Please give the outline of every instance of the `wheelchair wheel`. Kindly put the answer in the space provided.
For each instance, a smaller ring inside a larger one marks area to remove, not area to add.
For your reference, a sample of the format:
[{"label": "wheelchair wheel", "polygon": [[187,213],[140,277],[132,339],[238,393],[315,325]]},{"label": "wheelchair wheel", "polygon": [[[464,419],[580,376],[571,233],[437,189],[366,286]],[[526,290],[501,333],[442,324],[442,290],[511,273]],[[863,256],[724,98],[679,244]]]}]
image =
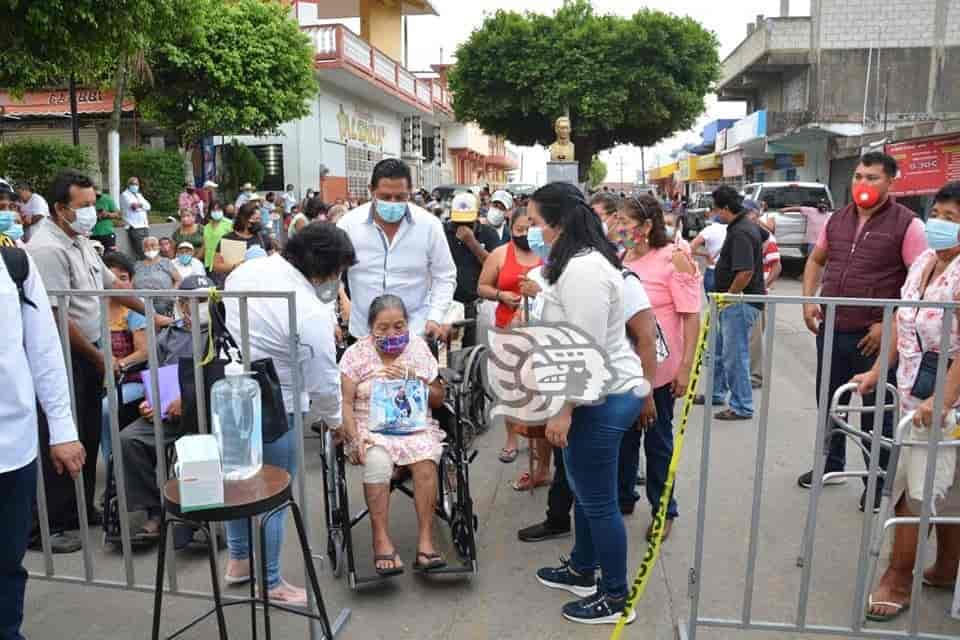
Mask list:
[{"label": "wheelchair wheel", "polygon": [[331,569],[334,577],[338,578],[342,577],[347,563],[345,545],[342,532],[339,530],[332,530],[328,536],[328,546],[327,551],[328,557],[331,563]]},{"label": "wheelchair wheel", "polygon": [[467,522],[459,513],[451,525],[451,531],[452,541],[457,552],[461,558],[469,558],[471,549],[470,538],[471,533]]},{"label": "wheelchair wheel", "polygon": [[441,487],[441,507],[444,515],[448,522],[452,522],[454,518],[455,514],[457,500],[458,482],[456,466],[447,452],[444,452],[441,462],[440,470],[442,486]]}]

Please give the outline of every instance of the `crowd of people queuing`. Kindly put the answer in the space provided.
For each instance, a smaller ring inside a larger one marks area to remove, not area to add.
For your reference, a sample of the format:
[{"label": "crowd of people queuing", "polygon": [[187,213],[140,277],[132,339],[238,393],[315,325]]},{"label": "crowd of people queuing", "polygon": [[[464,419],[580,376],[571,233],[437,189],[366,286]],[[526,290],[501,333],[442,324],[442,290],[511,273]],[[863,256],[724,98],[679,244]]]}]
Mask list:
[{"label": "crowd of people queuing", "polygon": [[[299,200],[294,187],[262,197],[247,183],[234,202],[221,204],[214,182],[181,193],[176,230],[167,238],[153,235],[139,178],[130,178],[118,205],[83,174],[66,170],[57,177],[46,200],[26,185],[0,185],[0,246],[23,249],[27,274],[21,283],[6,256],[0,278],[0,322],[6,335],[0,365],[17,392],[0,401],[0,484],[4,489],[0,526],[9,540],[0,572],[3,629],[19,628],[26,575],[21,564],[25,548],[40,548],[40,529],[34,497],[37,464],[43,469],[53,553],[81,549],[72,477],[82,471],[89,522],[101,521],[95,488],[97,459],[123,455],[129,510],[145,513],[136,541],[156,540],[159,530],[153,412],[162,410],[170,441],[186,432],[179,398],[169,407],[150,407],[138,372],[147,358],[145,301],[129,295],[109,298],[109,336],[101,335],[101,303],[88,295],[48,300],[48,290],[152,289],[170,294],[153,299],[160,364],[194,355],[190,327],[209,328],[206,304],[195,319],[186,300],[175,292],[217,287],[229,291],[296,291],[299,353],[291,353],[286,300],[250,298],[247,317],[252,357],[274,360],[288,415],[287,425],[264,434],[264,461],[298,474],[293,413],[311,411],[336,432],[352,463],[363,466],[364,495],[371,515],[374,568],[384,578],[405,570],[388,528],[390,482],[401,467],[412,476],[419,525],[414,570],[428,572],[446,565],[431,532],[439,461],[444,435],[435,420],[412,437],[371,431],[371,382],[377,378],[422,380],[434,409],[443,401],[438,365],[426,341],[449,336],[448,312],[455,301],[476,324],[461,336],[466,347],[480,341],[482,323],[503,330],[530,322],[572,323],[604,351],[615,380],[605,394],[567,398],[558,414],[547,419],[535,446],[537,466],[511,483],[518,491],[548,485],[546,520],[518,530],[520,541],[533,542],[574,534],[570,558],[535,572],[540,583],[578,597],[561,609],[566,619],[611,624],[621,615],[628,595],[625,517],[636,510],[639,456],[646,456],[646,498],[651,513],[658,509],[673,454],[674,404],[688,393],[706,292],[764,295],[780,275],[780,254],[761,205],[722,185],[713,192],[715,219],[690,244],[682,238],[675,211],[651,194],[582,193],[575,185],[553,182],[522,198],[503,191],[457,194],[445,204],[438,193],[413,192],[411,171],[401,160],[385,159],[374,167],[366,202],[327,201],[311,189]],[[890,156],[868,152],[853,175],[854,203],[834,213],[819,232],[803,276],[804,295],[942,300],[960,300],[960,182],[943,187],[926,225],[887,193],[898,169]],[[713,396],[717,420],[752,420],[762,358],[763,304],[733,301],[719,312]],[[807,304],[803,319],[817,338],[817,389],[856,380],[867,403],[878,380],[882,312],[866,307],[839,308],[829,381],[820,381],[824,342],[820,307]],[[897,311],[890,370],[907,408],[916,409],[918,430],[931,422],[932,400],[911,395],[924,355],[939,348],[940,312],[904,309]],[[907,607],[917,532],[898,527],[892,562],[872,597],[869,616],[888,620]],[[306,592],[283,579],[279,562],[285,519],[274,518],[266,534],[269,597],[285,603],[306,603]],[[943,586],[955,579],[960,543],[956,528],[939,527],[937,562],[924,578]],[[248,583],[246,526],[229,522],[226,584]],[[115,375],[120,401],[121,442],[111,444],[104,375]],[[61,305],[67,308],[75,414],[53,312]],[[508,420],[500,462],[513,463],[530,425]],[[908,473],[897,470],[897,513],[916,511]],[[952,359],[946,382],[946,407],[960,406],[960,365]],[[845,468],[844,437],[831,441],[826,471]],[[227,330],[240,335],[240,305],[230,297],[224,303]],[[114,230],[125,224],[133,256],[119,252]],[[666,539],[681,510],[671,495],[663,534]],[[293,368],[302,367],[303,394],[293,397]],[[863,494],[859,508],[874,508],[880,497]],[[105,349],[112,349],[114,371],[103,371]],[[797,481],[808,489],[815,480],[808,472]],[[863,429],[872,429],[872,414],[863,414]],[[893,434],[888,415],[882,429]],[[960,332],[950,346],[960,350]]]}]

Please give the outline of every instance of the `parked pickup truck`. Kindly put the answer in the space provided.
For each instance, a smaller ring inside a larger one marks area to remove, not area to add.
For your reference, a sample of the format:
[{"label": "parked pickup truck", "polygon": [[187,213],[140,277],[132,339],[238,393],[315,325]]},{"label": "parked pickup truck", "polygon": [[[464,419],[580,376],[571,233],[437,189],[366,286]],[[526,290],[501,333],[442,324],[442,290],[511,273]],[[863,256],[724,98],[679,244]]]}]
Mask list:
[{"label": "parked pickup truck", "polygon": [[[781,249],[797,249],[805,259],[808,252],[808,243],[814,239],[808,239],[808,215],[823,216],[823,220],[817,219],[809,222],[819,226],[824,223],[834,208],[833,198],[828,186],[820,183],[806,182],[765,182],[747,184],[742,191],[743,197],[751,198],[766,206],[767,219],[771,221],[778,244]],[[806,211],[792,210],[804,207]]]},{"label": "parked pickup truck", "polygon": [[708,223],[707,219],[710,215],[713,209],[713,200],[711,192],[694,192],[690,194],[689,203],[683,218],[683,233],[685,238],[690,240],[697,236]]}]

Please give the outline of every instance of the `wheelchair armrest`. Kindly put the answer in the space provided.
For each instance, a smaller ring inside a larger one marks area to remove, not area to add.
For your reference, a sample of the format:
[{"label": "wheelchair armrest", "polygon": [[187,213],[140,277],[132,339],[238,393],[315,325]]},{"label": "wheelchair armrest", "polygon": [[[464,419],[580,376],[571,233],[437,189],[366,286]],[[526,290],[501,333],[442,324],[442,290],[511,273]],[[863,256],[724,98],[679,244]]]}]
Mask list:
[{"label": "wheelchair armrest", "polygon": [[453,384],[459,384],[463,382],[463,374],[456,370],[448,368],[439,368],[439,377],[445,382]]}]

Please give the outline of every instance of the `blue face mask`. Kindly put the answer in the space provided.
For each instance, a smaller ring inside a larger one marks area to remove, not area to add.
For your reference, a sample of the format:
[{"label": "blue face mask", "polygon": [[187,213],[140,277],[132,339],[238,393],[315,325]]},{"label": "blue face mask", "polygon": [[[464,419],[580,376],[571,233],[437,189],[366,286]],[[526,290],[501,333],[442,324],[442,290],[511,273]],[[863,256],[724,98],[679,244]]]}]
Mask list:
[{"label": "blue face mask", "polygon": [[6,232],[14,223],[14,215],[12,211],[0,211],[0,233]]},{"label": "blue face mask", "polygon": [[5,231],[3,233],[15,241],[20,240],[23,236],[24,232],[23,225],[16,223],[14,223]]},{"label": "blue face mask", "polygon": [[527,234],[527,241],[531,251],[543,260],[546,260],[550,253],[551,249],[551,245],[545,243],[543,236],[543,232],[541,227],[530,227]]},{"label": "blue face mask", "polygon": [[135,184],[128,185],[128,189],[131,193],[136,194],[139,192],[139,186]]},{"label": "blue face mask", "polygon": [[925,233],[928,245],[932,249],[939,251],[952,249],[960,245],[960,224],[953,222],[937,218],[933,218],[927,221],[925,229]]},{"label": "blue face mask", "polygon": [[182,266],[188,266],[192,263],[193,257],[191,254],[180,254],[176,257]]},{"label": "blue face mask", "polygon": [[407,208],[407,203],[403,202],[388,202],[377,199],[375,202],[376,210],[380,217],[387,223],[395,223],[400,221],[405,215]]}]

